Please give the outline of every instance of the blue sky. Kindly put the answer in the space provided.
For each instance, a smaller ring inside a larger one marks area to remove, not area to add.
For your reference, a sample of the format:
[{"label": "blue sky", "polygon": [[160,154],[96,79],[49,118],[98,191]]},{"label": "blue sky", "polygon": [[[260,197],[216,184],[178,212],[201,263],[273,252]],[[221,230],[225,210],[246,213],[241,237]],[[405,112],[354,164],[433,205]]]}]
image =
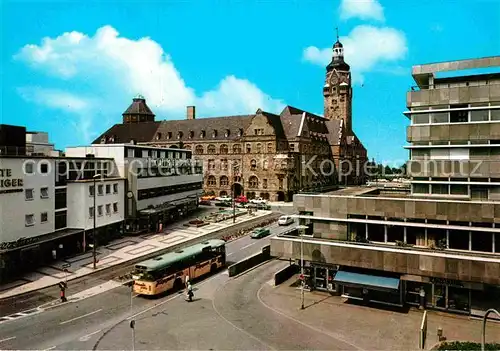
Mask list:
[{"label": "blue sky", "polygon": [[259,108],[278,113],[286,103],[321,115],[323,108],[322,89],[326,64],[329,59],[337,25],[346,51],[346,60],[353,69],[354,89],[353,123],[355,131],[367,147],[370,155],[380,161],[402,163],[408,156],[404,149],[407,120],[402,114],[405,109],[405,93],[413,83],[410,73],[411,65],[500,54],[500,3],[494,0],[394,1],[373,0],[261,1],[101,1],[2,1],[2,123],[26,125],[29,130],[47,130],[58,148],[86,143],[113,124],[121,122],[121,115],[137,92],[143,94],[159,119],[184,119],[186,105],[195,104],[199,116],[252,113]]}]

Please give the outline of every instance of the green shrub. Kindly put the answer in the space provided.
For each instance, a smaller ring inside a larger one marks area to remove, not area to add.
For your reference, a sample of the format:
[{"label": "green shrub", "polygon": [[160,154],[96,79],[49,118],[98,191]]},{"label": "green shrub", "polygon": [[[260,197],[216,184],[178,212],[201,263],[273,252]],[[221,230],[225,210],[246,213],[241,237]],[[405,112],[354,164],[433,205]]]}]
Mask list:
[{"label": "green shrub", "polygon": [[[438,348],[438,350],[451,350],[470,351],[468,350],[480,351],[481,349],[481,345],[480,343],[472,342],[463,342],[456,341],[452,342],[445,342],[441,344]],[[494,351],[500,350],[500,344],[494,343],[485,344],[485,350]]]}]

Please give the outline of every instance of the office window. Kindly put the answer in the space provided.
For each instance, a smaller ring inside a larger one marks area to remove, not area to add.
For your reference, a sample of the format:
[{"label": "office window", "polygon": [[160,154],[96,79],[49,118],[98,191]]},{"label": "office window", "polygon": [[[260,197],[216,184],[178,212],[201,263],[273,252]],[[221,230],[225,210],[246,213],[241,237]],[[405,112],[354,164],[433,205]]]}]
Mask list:
[{"label": "office window", "polygon": [[416,114],[412,115],[412,124],[428,124],[429,122],[429,114],[427,113],[423,113],[425,114]]},{"label": "office window", "polygon": [[[490,112],[490,117],[491,121],[500,121],[500,109],[491,109]],[[492,104],[493,106],[493,103]]]},{"label": "office window", "polygon": [[48,214],[47,212],[43,212],[42,214],[41,212],[41,223],[47,222],[48,220]]},{"label": "office window", "polygon": [[111,204],[106,204],[106,214],[109,215],[111,214]]},{"label": "office window", "polygon": [[113,185],[113,193],[116,193],[114,194],[118,193],[118,184],[116,183],[114,184]]},{"label": "office window", "polygon": [[110,194],[111,192],[111,185],[110,184],[106,184],[106,194]]},{"label": "office window", "polygon": [[27,162],[29,163],[25,163],[25,172],[28,174],[33,174],[34,172],[34,164],[31,162]]},{"label": "office window", "polygon": [[49,191],[47,187],[43,187],[45,188],[41,188],[40,192],[41,192],[40,194],[41,198],[48,198],[49,196]]},{"label": "office window", "polygon": [[89,207],[89,218],[93,218],[94,216],[94,207]]},{"label": "office window", "polygon": [[103,205],[99,205],[97,208],[98,216],[102,216],[103,214]]},{"label": "office window", "polygon": [[422,194],[428,194],[429,192],[429,185],[427,184],[414,184],[412,185],[413,189],[413,193]]},{"label": "office window", "polygon": [[98,195],[103,195],[103,185],[98,185]]},{"label": "office window", "polygon": [[116,202],[114,203],[113,204],[113,212],[116,213],[118,212],[118,203]]},{"label": "office window", "polygon": [[[486,110],[471,110],[470,113],[470,121],[473,122],[488,121],[489,119],[489,110],[485,109]],[[477,107],[488,106],[488,103],[474,103],[476,104],[471,104],[471,107]]]},{"label": "office window", "polygon": [[25,225],[28,226],[33,226],[35,222],[34,214],[28,214],[26,215],[25,216]]},{"label": "office window", "polygon": [[46,163],[41,163],[40,168],[41,173],[44,174],[48,173],[48,164]]},{"label": "office window", "polygon": [[89,186],[89,196],[94,196],[95,190],[93,185]]},{"label": "office window", "polygon": [[30,201],[28,200],[33,200],[34,198],[34,189],[25,189],[25,200]]}]

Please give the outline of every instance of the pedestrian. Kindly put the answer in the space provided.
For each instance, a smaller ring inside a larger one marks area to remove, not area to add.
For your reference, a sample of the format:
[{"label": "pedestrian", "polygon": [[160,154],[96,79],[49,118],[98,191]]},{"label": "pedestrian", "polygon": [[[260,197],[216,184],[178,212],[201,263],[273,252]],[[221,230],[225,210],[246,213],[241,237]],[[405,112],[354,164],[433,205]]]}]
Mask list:
[{"label": "pedestrian", "polygon": [[193,296],[194,296],[191,283],[189,281],[187,284],[187,297],[189,302],[192,302],[193,300]]}]

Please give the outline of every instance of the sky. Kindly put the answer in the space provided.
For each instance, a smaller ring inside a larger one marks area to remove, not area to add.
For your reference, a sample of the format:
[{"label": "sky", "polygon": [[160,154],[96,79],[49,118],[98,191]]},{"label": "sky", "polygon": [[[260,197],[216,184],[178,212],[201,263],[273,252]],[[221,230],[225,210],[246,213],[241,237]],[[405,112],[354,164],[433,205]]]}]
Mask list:
[{"label": "sky", "polygon": [[369,157],[390,165],[400,165],[409,157],[405,148],[407,119],[402,113],[406,108],[406,93],[414,83],[411,76],[411,65],[496,55],[500,55],[500,2],[495,0],[280,0],[242,1],[232,0],[125,1],[109,0],[25,1],[1,0],[2,20],[2,108],[1,123],[23,125],[29,130],[46,131],[58,149],[87,144],[115,123],[121,122],[123,112],[137,93],[145,96],[157,119],[184,119],[187,105],[196,105],[198,117],[255,113],[258,108],[278,114],[286,104],[322,115],[325,67],[330,61],[337,28],[345,50],[345,61],[351,65],[353,81],[353,128],[368,150]]}]

